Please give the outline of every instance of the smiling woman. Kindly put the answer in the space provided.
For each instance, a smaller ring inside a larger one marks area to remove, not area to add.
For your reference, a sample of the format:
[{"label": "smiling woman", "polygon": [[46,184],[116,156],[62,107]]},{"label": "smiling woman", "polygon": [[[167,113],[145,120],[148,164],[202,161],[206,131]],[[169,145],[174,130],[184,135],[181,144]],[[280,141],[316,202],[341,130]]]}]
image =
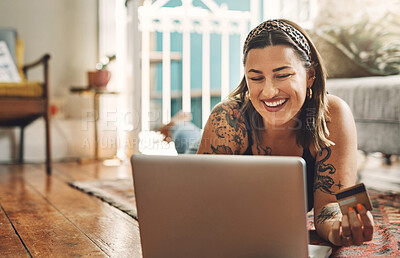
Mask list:
[{"label": "smiling woman", "polygon": [[[298,122],[294,118],[299,116],[299,111],[303,104],[306,97],[306,89],[311,87],[314,80],[314,68],[308,71],[304,68],[302,63],[296,56],[295,52],[291,47],[283,45],[279,45],[261,49],[255,49],[248,54],[245,66],[246,76],[246,82],[248,86],[249,96],[256,111],[261,115],[264,126],[281,126],[284,124],[291,127],[295,127]],[[263,62],[263,60],[269,60],[269,62]],[[271,87],[264,87],[269,84]],[[307,83],[307,88],[303,86]]]},{"label": "smiling woman", "polygon": [[205,127],[197,154],[229,154],[299,156],[306,160],[308,210],[314,209],[316,231],[321,237],[335,245],[360,245],[364,241],[371,240],[373,232],[373,219],[371,213],[361,205],[342,216],[334,195],[340,189],[354,185],[356,177],[356,160],[357,148],[355,123],[351,111],[344,101],[332,95],[327,95],[325,88],[325,73],[320,56],[307,34],[295,23],[285,20],[269,20],[262,23],[250,32],[245,42],[243,52],[243,62],[245,74],[239,86],[230,94],[228,99],[216,106],[212,112]]}]

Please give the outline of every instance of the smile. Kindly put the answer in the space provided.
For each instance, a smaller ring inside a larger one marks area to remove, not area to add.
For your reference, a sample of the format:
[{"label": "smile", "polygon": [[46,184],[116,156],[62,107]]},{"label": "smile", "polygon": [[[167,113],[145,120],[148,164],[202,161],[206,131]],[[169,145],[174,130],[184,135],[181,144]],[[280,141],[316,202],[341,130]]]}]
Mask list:
[{"label": "smile", "polygon": [[264,101],[264,103],[267,107],[271,107],[273,108],[281,106],[285,104],[288,99],[283,99],[279,100],[270,102]]}]

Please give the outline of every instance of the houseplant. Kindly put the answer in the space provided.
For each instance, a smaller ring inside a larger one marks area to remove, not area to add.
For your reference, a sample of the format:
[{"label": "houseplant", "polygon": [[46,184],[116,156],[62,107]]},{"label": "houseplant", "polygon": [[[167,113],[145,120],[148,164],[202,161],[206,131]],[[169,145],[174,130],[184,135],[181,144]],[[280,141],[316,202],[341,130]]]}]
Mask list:
[{"label": "houseplant", "polygon": [[96,71],[89,71],[88,74],[89,87],[92,88],[105,88],[107,85],[111,77],[111,73],[107,68],[107,67],[110,63],[116,59],[115,55],[104,57],[102,61],[96,64]]}]

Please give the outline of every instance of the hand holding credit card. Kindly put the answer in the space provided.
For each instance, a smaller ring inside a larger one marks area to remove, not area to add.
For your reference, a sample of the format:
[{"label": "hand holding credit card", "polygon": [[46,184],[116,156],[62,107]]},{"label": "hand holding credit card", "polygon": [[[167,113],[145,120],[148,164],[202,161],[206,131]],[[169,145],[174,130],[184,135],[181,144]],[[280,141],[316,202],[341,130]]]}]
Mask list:
[{"label": "hand holding credit card", "polygon": [[341,210],[342,214],[347,214],[350,207],[355,208],[358,203],[362,204],[367,210],[372,210],[372,205],[368,194],[364,184],[362,183],[361,183],[345,189],[344,189],[340,191],[335,194]]}]

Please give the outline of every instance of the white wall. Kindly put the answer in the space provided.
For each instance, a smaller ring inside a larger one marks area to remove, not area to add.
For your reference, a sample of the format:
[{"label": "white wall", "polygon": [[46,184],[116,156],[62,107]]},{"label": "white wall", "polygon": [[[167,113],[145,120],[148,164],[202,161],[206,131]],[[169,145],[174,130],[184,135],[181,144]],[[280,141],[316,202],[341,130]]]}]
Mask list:
[{"label": "white wall", "polygon": [[[86,71],[93,68],[97,60],[97,1],[95,0],[24,0],[13,1],[5,0],[0,0],[0,27],[13,27],[17,29],[20,36],[25,44],[25,62],[30,62],[35,60],[45,53],[49,53],[52,57],[50,65],[50,89],[52,95],[58,95],[66,93],[70,85],[81,85],[86,83]],[[38,78],[36,73],[31,78]]]},{"label": "white wall", "polygon": [[[0,0],[0,27],[15,27],[25,44],[25,63],[35,61],[45,53],[49,53],[51,57],[50,64],[50,94],[53,100],[60,100],[65,103],[65,116],[70,119],[69,121],[53,119],[52,124],[52,145],[55,158],[90,155],[91,150],[78,150],[74,147],[82,145],[81,139],[87,136],[88,132],[83,132],[81,128],[82,110],[92,109],[92,99],[69,94],[70,86],[85,86],[87,82],[87,70],[93,70],[98,59],[97,20],[97,0]],[[26,156],[28,160],[44,160],[44,138],[43,123],[40,119],[26,129]],[[15,156],[16,150],[12,143],[18,144],[19,139],[18,134],[19,130],[15,130],[15,134],[6,129],[0,129],[0,161],[6,161]],[[40,68],[27,75],[32,79],[41,79],[42,72]],[[71,137],[62,137],[63,134]],[[64,132],[59,128],[63,128]]]}]

